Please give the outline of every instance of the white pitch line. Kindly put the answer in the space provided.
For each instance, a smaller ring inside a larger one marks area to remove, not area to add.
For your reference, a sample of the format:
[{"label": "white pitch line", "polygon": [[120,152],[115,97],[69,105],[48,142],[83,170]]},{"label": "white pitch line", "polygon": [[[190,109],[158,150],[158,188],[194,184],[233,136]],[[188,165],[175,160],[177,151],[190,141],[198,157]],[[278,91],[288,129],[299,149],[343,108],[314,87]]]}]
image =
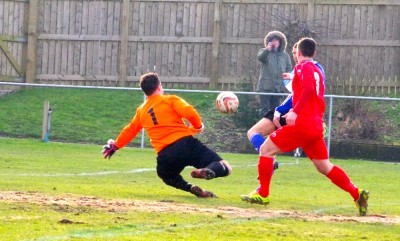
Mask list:
[{"label": "white pitch line", "polygon": [[29,173],[13,174],[0,174],[0,176],[23,176],[46,177],[56,177],[75,176],[94,176],[109,175],[122,174],[139,173],[153,171],[157,170],[154,168],[142,168],[140,169],[135,169],[127,171],[106,171],[100,172],[86,173],[88,172],[82,173],[62,173],[42,174]]},{"label": "white pitch line", "polygon": [[[156,171],[156,169],[154,168],[138,168],[140,169],[135,169],[127,171],[106,171],[98,172],[70,173],[46,173],[42,174],[32,173],[20,173],[14,174],[0,173],[0,176],[9,176],[30,177],[60,177],[81,176],[100,176],[109,175],[122,174],[141,173],[145,172]],[[232,165],[232,167],[240,168],[247,167],[255,167],[258,165],[256,164],[251,164],[247,165]],[[292,165],[296,163],[294,163],[280,163],[280,165]],[[187,168],[191,168],[193,167],[189,167]]]}]

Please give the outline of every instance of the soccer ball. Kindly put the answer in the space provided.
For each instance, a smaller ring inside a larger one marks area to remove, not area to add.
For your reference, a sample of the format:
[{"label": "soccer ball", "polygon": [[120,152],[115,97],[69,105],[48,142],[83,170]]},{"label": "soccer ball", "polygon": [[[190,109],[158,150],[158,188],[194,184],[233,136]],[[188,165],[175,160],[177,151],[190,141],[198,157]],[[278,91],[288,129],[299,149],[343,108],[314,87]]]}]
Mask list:
[{"label": "soccer ball", "polygon": [[225,92],[221,92],[217,97],[215,103],[217,110],[222,113],[228,114],[236,112],[239,106],[239,100],[236,95],[232,92],[228,91],[223,91]]}]

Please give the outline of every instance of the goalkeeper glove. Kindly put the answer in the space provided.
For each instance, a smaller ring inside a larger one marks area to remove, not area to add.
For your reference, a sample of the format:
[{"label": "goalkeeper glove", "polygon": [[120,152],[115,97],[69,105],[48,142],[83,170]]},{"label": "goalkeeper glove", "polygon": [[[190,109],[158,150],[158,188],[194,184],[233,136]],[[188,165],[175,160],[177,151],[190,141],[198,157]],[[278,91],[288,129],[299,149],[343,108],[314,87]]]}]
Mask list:
[{"label": "goalkeeper glove", "polygon": [[103,147],[102,153],[104,158],[106,158],[110,159],[115,152],[119,149],[115,144],[115,141],[113,139],[109,139],[106,146],[105,144]]}]

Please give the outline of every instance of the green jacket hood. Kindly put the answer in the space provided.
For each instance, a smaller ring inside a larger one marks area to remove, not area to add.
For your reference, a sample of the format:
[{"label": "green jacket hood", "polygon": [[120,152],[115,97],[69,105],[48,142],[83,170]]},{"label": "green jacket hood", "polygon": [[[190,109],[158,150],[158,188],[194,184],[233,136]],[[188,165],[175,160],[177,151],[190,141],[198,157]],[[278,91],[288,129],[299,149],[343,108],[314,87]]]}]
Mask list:
[{"label": "green jacket hood", "polygon": [[285,36],[282,32],[278,31],[270,31],[266,36],[264,40],[264,46],[266,47],[271,40],[275,38],[279,40],[280,41],[280,45],[277,51],[280,52],[282,52],[286,50],[287,44],[287,40]]}]

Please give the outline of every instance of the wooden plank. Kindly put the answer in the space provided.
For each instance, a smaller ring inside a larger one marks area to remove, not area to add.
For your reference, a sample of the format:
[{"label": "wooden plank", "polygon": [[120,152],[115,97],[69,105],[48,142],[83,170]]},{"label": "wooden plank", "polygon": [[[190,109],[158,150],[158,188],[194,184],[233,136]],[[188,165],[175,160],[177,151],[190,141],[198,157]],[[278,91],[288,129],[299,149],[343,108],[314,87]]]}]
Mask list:
[{"label": "wooden plank", "polygon": [[149,67],[149,71],[154,71],[154,69],[156,65],[156,60],[158,56],[156,46],[158,44],[154,43],[149,43],[148,47],[149,57],[148,63]]},{"label": "wooden plank", "polygon": [[159,69],[159,73],[162,75],[168,75],[168,67],[169,55],[168,57],[169,51],[169,44],[164,42],[162,45],[162,55],[161,72]]},{"label": "wooden plank", "polygon": [[[68,35],[69,31],[70,21],[70,10],[69,1],[64,0],[62,5],[61,2],[59,5],[62,10],[63,14],[60,18],[62,17],[61,24],[61,34],[66,35]],[[68,41],[61,41],[60,43],[61,47],[60,64],[60,71],[59,73],[63,74],[67,74],[68,66],[68,65],[72,65],[72,60],[71,62],[68,56]]]},{"label": "wooden plank", "polygon": [[354,10],[353,23],[354,24],[353,33],[352,35],[354,39],[360,39],[361,25],[361,6],[355,6]]},{"label": "wooden plank", "polygon": [[43,1],[43,6],[42,11],[38,11],[38,14],[42,16],[43,20],[42,30],[41,28],[37,29],[38,33],[36,37],[37,41],[37,44],[38,42],[40,47],[41,48],[37,49],[41,51],[36,53],[39,54],[39,56],[42,56],[40,60],[41,64],[38,73],[48,73],[48,53],[49,45],[48,41],[38,41],[39,35],[40,37],[39,32],[45,33],[49,33],[50,29],[50,1]]},{"label": "wooden plank", "polygon": [[374,10],[373,6],[368,6],[367,20],[366,33],[367,31],[366,38],[367,39],[373,39],[373,28],[374,14]]},{"label": "wooden plank", "polygon": [[[133,75],[135,70],[134,67],[135,65],[136,67],[136,52],[137,44],[135,43],[129,43],[128,41],[128,52],[127,57],[128,55],[127,64],[127,76],[132,75]],[[128,86],[128,84],[125,85]]]},{"label": "wooden plank", "polygon": [[152,20],[151,22],[153,9],[152,7],[152,3],[147,3],[146,5],[145,3],[144,22],[144,30],[143,35],[147,36],[151,35],[151,28]]},{"label": "wooden plank", "polygon": [[165,10],[165,3],[161,2],[160,4],[159,2],[157,13],[158,11],[158,14],[157,19],[158,19],[157,23],[156,35],[159,36],[163,35],[163,31],[165,27],[165,16],[164,18]]},{"label": "wooden plank", "polygon": [[[173,4],[166,4],[164,13],[165,11],[163,22],[164,23],[163,36],[168,36],[172,35],[170,34],[171,30],[170,31],[171,25],[172,14],[171,11],[171,5]],[[166,56],[168,55],[163,55]]]},{"label": "wooden plank", "polygon": [[129,15],[129,5],[130,1],[128,0],[123,0],[122,3],[122,17],[120,18],[121,22],[120,28],[121,30],[121,38],[120,49],[119,70],[120,86],[126,86],[127,77],[128,59],[127,53],[128,51],[128,45],[129,25],[129,21],[128,23]]},{"label": "wooden plank", "polygon": [[168,32],[167,36],[175,36],[176,34],[177,29],[177,25],[178,7],[179,3],[175,3],[171,4],[170,26],[169,33]]},{"label": "wooden plank", "polygon": [[[393,32],[392,34],[393,38],[391,39],[395,40],[400,38],[400,27],[399,29],[400,23],[400,14],[394,14],[393,17],[393,27],[392,25]],[[399,13],[400,11],[400,6],[397,6],[393,8],[395,10],[392,12],[396,13]]]},{"label": "wooden plank", "polygon": [[[397,0],[381,0],[377,1],[375,0],[313,0],[314,4],[321,4],[342,5],[400,5],[400,2]],[[304,3],[304,0],[223,0],[223,3],[243,3],[264,4],[262,3],[269,4],[300,4]],[[152,0],[141,0],[144,1],[154,1]],[[162,1],[170,1],[168,0],[159,0]],[[172,1],[180,1],[178,0],[169,0]]]},{"label": "wooden plank", "polygon": [[[82,57],[81,56],[81,45],[79,41],[75,41],[77,42],[72,42],[73,46],[73,67],[72,74],[76,74],[80,73],[80,67],[81,69],[80,62]],[[75,29],[73,30],[74,34],[81,34],[82,32],[82,28],[83,8],[83,3],[81,1],[76,2],[75,19],[75,23],[73,27]]]},{"label": "wooden plank", "polygon": [[183,37],[185,36],[183,32],[183,10],[183,6],[181,3],[177,5],[176,14],[175,30],[174,35],[179,37]]},{"label": "wooden plank", "polygon": [[200,64],[200,54],[202,50],[200,44],[194,44],[193,48],[193,52],[194,56],[193,57],[193,67],[192,65],[193,71],[191,72],[193,72],[192,76],[199,76],[200,74],[200,68],[199,70]]},{"label": "wooden plank", "polygon": [[13,2],[7,1],[4,4],[5,8],[4,15],[4,19],[5,21],[3,27],[4,25],[4,33],[8,35],[12,35],[12,25],[9,23],[13,23],[12,15],[11,12],[13,8],[14,4]]},{"label": "wooden plank", "polygon": [[137,66],[141,66],[145,65],[144,60],[144,43],[138,43],[137,54]]},{"label": "wooden plank", "polygon": [[[5,16],[4,10],[5,12],[5,4],[4,2],[0,2],[0,33],[4,34],[5,32],[4,33],[5,21],[6,23],[5,18],[4,14]],[[4,63],[3,61],[0,63]],[[1,60],[1,55],[0,58]]]},{"label": "wooden plank", "polygon": [[252,37],[253,32],[252,31],[252,25],[256,25],[256,24],[255,20],[253,23],[252,8],[253,4],[247,4],[244,8],[245,15],[244,16],[244,32],[243,32],[245,37]]},{"label": "wooden plank", "polygon": [[156,43],[155,46],[155,48],[153,48],[155,51],[154,58],[155,58],[153,62],[155,66],[155,69],[152,69],[156,72],[160,71],[161,70],[163,54],[163,44],[161,43]]},{"label": "wooden plank", "polygon": [[[194,43],[211,43],[213,38],[205,37],[182,37],[150,36],[139,37],[137,36],[129,36],[128,38],[130,42],[165,42]],[[367,46],[381,46],[396,47],[400,45],[400,40],[373,40],[363,39],[359,40],[349,39],[339,39],[326,42],[321,42],[320,45],[328,46],[333,45],[339,45],[354,46],[358,45]],[[111,36],[91,35],[69,35],[67,36],[54,34],[41,34],[38,39],[41,40],[57,40],[80,41],[112,41],[116,42],[120,41],[120,37],[116,35]],[[260,43],[263,43],[263,38],[238,38],[221,38],[221,43],[260,45]]]},{"label": "wooden plank", "polygon": [[151,14],[148,18],[150,19],[150,35],[155,36],[157,35],[157,31],[158,19],[157,20],[158,14],[158,4],[157,2],[153,2],[151,5]]},{"label": "wooden plank", "polygon": [[[172,75],[175,76],[179,76],[181,74],[180,71],[181,66],[180,65],[181,63],[180,58],[176,58],[174,61],[173,66],[174,64]],[[178,43],[176,44],[175,45],[174,56],[180,56],[182,59],[182,44]]]},{"label": "wooden plank", "polygon": [[342,14],[340,26],[341,28],[341,33],[340,35],[342,39],[345,38],[349,38],[348,33],[348,12],[349,6],[345,6],[347,5],[341,7],[341,14]]},{"label": "wooden plank", "polygon": [[221,18],[221,12],[222,4],[221,0],[217,0],[215,1],[214,14],[214,26],[213,33],[212,52],[212,56],[211,63],[212,61],[211,80],[211,84],[210,82],[211,87],[215,87],[217,85],[220,74],[219,73],[219,54],[220,56],[219,50],[221,35],[220,37],[221,33],[220,25],[221,21],[220,16]]},{"label": "wooden plank", "polygon": [[265,22],[264,22],[266,18],[266,8],[265,4],[260,4],[258,8],[258,12],[257,27],[258,31],[257,29],[258,36],[256,37],[264,37],[266,31],[265,26]]},{"label": "wooden plank", "polygon": [[[14,64],[17,65],[17,62],[13,54],[12,44],[10,42],[6,42],[4,43],[3,44],[3,52],[5,49],[7,53],[6,55],[6,59],[9,59],[5,62],[6,70],[6,74],[11,76],[15,76],[16,75],[14,71]],[[6,29],[8,35],[13,35],[13,22],[14,24],[13,17],[13,11],[15,4],[14,2],[9,2],[8,5],[6,13],[7,17],[5,18],[6,20],[7,25]]]},{"label": "wooden plank", "polygon": [[190,24],[190,4],[188,3],[183,3],[182,10],[182,36],[190,36],[189,32],[190,32],[189,28]]},{"label": "wooden plank", "polygon": [[212,37],[213,22],[209,20],[214,17],[213,16],[212,11],[214,10],[209,6],[212,4],[204,3],[203,2],[202,6],[201,29],[201,36],[204,37]]},{"label": "wooden plank", "polygon": [[39,80],[58,80],[65,81],[69,80],[76,81],[92,81],[103,80],[107,81],[109,80],[116,81],[119,79],[118,76],[114,75],[70,75],[52,74],[39,74],[35,77]]},{"label": "wooden plank", "polygon": [[[111,36],[113,35],[114,17],[114,2],[109,1],[107,2],[106,21],[105,19],[106,26],[105,35],[107,36]],[[113,74],[111,70],[112,60],[112,43],[109,41],[105,41],[104,65],[104,74],[108,75]]]},{"label": "wooden plank", "polygon": [[86,42],[81,42],[80,45],[79,49],[80,55],[79,53],[80,58],[79,59],[80,63],[79,64],[79,74],[84,75],[86,74],[86,69],[87,61],[86,63],[87,47]]},{"label": "wooden plank", "polygon": [[335,28],[334,30],[336,39],[338,39],[342,38],[341,33],[341,20],[340,22],[342,15],[342,9],[340,5],[336,5],[338,6],[335,6]]},{"label": "wooden plank", "polygon": [[[112,45],[112,58],[111,62],[112,64],[111,69],[111,73],[118,75],[120,70],[118,64],[121,52],[120,51],[121,47],[119,42],[113,42]],[[121,8],[122,2],[120,1],[114,1],[114,10],[113,8],[114,13],[113,30],[112,34],[113,36],[121,34],[120,33],[121,18],[120,16],[122,11]]]},{"label": "wooden plank", "polygon": [[173,75],[178,75],[178,73],[181,73],[182,76],[187,76],[187,68],[188,50],[188,45],[185,43],[181,43],[183,44],[176,44],[175,51],[175,56],[180,57],[178,62],[177,60],[175,61]]},{"label": "wooden plank", "polygon": [[150,43],[146,42],[143,45],[143,67],[144,65],[147,73],[150,68]]},{"label": "wooden plank", "polygon": [[221,6],[221,36],[224,37],[231,37],[233,32],[233,13],[234,5],[232,4],[225,4]]},{"label": "wooden plank", "polygon": [[230,9],[228,13],[229,14],[229,18],[232,18],[232,20],[230,20],[232,26],[230,28],[227,37],[239,37],[240,13],[240,5],[238,4],[234,4],[232,10]]},{"label": "wooden plank", "polygon": [[[73,33],[75,33],[76,19],[76,6],[77,2],[75,1],[69,1],[69,8],[70,10],[68,16],[68,20],[69,24],[66,27],[68,34]],[[66,73],[68,74],[72,74],[74,70],[74,53],[75,43],[71,41],[66,41],[68,46],[67,49],[67,66]]]},{"label": "wooden plank", "polygon": [[381,10],[380,6],[373,6],[373,10],[374,14],[372,24],[372,38],[375,40],[381,40],[382,38],[382,36],[380,28],[380,20],[385,18],[382,16],[381,15]]},{"label": "wooden plank", "polygon": [[198,75],[201,76],[206,76],[206,68],[207,56],[209,56],[207,52],[207,45],[205,44],[198,44],[200,45],[199,62],[199,66]]},{"label": "wooden plank", "polygon": [[394,23],[393,25],[394,16],[396,15],[400,15],[394,12],[394,8],[391,6],[386,6],[386,15],[385,13],[386,22],[384,28],[385,33],[384,34],[384,39],[387,40],[392,40],[395,29],[393,27]]},{"label": "wooden plank", "polygon": [[145,17],[146,5],[142,2],[140,2],[139,7],[139,16],[138,21],[139,19],[138,26],[138,31],[137,35],[140,36],[146,35],[145,34]]},{"label": "wooden plank", "polygon": [[194,19],[194,35],[192,36],[199,37],[203,35],[201,35],[202,25],[202,13],[203,15],[202,9],[203,11],[202,6],[204,6],[200,3],[196,3],[194,13],[195,18]]},{"label": "wooden plank", "polygon": [[11,74],[9,75],[15,76],[16,74],[12,72],[16,71],[16,73],[20,76],[22,76],[24,74],[20,65],[17,60],[14,56],[13,52],[11,50],[12,48],[7,43],[7,42],[0,40],[0,49],[5,55],[8,60],[7,62],[10,63],[10,68],[13,68],[13,71],[7,71]]}]

